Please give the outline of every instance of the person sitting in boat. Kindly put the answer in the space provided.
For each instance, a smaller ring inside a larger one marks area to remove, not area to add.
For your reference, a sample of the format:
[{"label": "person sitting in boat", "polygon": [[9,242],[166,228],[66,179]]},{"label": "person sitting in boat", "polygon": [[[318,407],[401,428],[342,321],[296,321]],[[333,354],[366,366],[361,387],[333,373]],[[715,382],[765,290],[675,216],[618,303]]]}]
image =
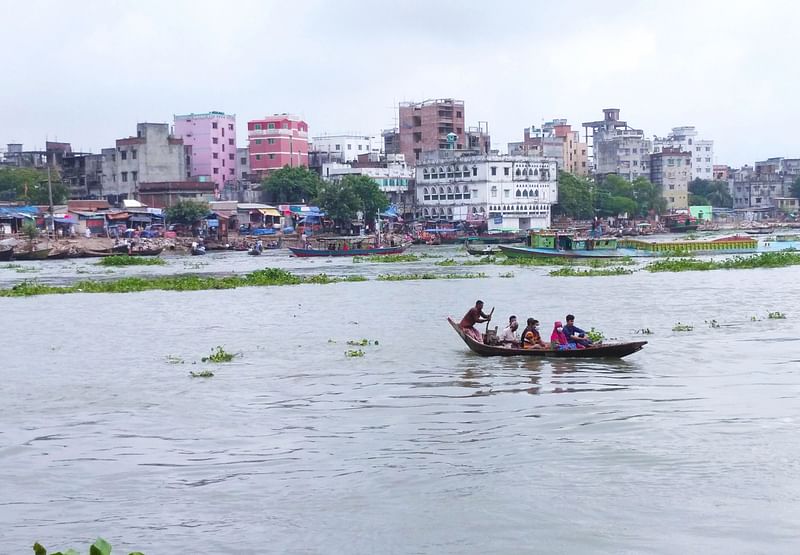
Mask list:
[{"label": "person sitting in boat", "polygon": [[522,333],[522,338],[521,345],[523,349],[544,349],[548,346],[542,341],[541,336],[538,330],[539,321],[533,318],[527,318],[527,326]]},{"label": "person sitting in boat", "polygon": [[474,326],[475,324],[487,322],[491,320],[491,316],[483,313],[482,310],[484,304],[482,300],[477,300],[475,306],[470,309],[462,319],[459,326],[465,333],[473,339],[479,342],[484,342],[481,334]]},{"label": "person sitting in boat", "polygon": [[509,317],[509,324],[503,331],[499,339],[502,346],[515,347],[519,345],[519,338],[516,332],[518,325],[517,317],[513,315]]},{"label": "person sitting in boat", "polygon": [[569,342],[563,330],[563,326],[561,321],[556,321],[554,324],[554,328],[550,338],[551,342],[551,348],[555,350],[573,350],[577,348],[576,344]]},{"label": "person sitting in boat", "polygon": [[566,317],[566,324],[563,328],[563,332],[566,337],[568,342],[574,343],[580,347],[589,347],[593,345],[592,341],[586,337],[586,332],[574,325],[575,316],[569,313]]},{"label": "person sitting in boat", "polygon": [[255,250],[260,253],[263,251],[263,244],[261,240],[257,240],[255,246]]}]

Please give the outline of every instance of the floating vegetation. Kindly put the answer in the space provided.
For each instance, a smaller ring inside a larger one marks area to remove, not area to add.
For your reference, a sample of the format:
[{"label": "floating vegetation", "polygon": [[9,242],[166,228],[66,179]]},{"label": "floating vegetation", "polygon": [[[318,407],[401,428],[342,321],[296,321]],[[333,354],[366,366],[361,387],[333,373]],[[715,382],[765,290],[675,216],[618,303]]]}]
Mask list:
[{"label": "floating vegetation", "polygon": [[446,259],[438,261],[434,263],[436,266],[447,267],[456,266],[460,264],[455,260],[451,258],[446,258]]},{"label": "floating vegetation", "polygon": [[35,267],[19,267],[15,269],[16,273],[34,273],[40,271],[40,269]]},{"label": "floating vegetation", "polygon": [[23,268],[23,266],[19,264],[11,263],[3,265],[1,267],[0,265],[0,269],[18,269]]},{"label": "floating vegetation", "polygon": [[381,274],[377,276],[377,281],[394,281],[417,280],[451,279],[469,279],[484,278],[488,276],[484,273],[444,274],[420,273],[415,273],[413,274]]},{"label": "floating vegetation", "polygon": [[[89,548],[89,555],[111,555],[112,548],[110,544],[102,538],[98,538]],[[47,555],[47,549],[37,542],[33,546],[34,555]],[[72,549],[68,549],[65,551],[60,551],[52,553],[51,555],[80,555],[78,552]],[[137,551],[138,552],[132,552],[128,555],[143,555],[142,553]]]},{"label": "floating vegetation", "polygon": [[166,362],[170,364],[184,364],[184,360],[182,358],[172,355],[168,355],[164,358],[166,358]]},{"label": "floating vegetation", "polygon": [[591,329],[586,332],[587,338],[594,343],[602,342],[605,338],[603,332],[592,327]]},{"label": "floating vegetation", "polygon": [[164,260],[158,257],[132,256],[124,254],[119,254],[106,257],[100,259],[96,264],[103,266],[127,266],[142,265],[146,266],[157,265],[163,265],[167,263]]},{"label": "floating vegetation", "polygon": [[352,350],[353,349],[345,351],[345,356],[348,357],[361,357],[365,356],[366,352],[360,349]]},{"label": "floating vegetation", "polygon": [[571,267],[566,267],[550,271],[548,275],[558,277],[581,277],[604,276],[625,275],[632,274],[633,270],[621,267],[580,269]]},{"label": "floating vegetation", "polygon": [[720,324],[714,319],[710,320],[711,321],[708,320],[704,322],[709,325],[709,327],[713,329],[720,328]]},{"label": "floating vegetation", "polygon": [[193,378],[209,378],[214,377],[214,373],[212,371],[208,370],[197,371],[199,372],[191,371],[189,375]]},{"label": "floating vegetation", "polygon": [[366,277],[355,275],[344,277],[336,277],[320,274],[305,276],[296,275],[282,269],[268,268],[241,275],[235,275],[220,277],[210,276],[182,275],[139,277],[127,277],[116,280],[100,281],[87,280],[64,286],[52,286],[33,281],[25,281],[10,288],[0,290],[0,297],[16,297],[49,294],[85,293],[124,293],[154,290],[181,291],[194,291],[216,289],[231,289],[241,287],[310,284],[328,284],[332,283],[366,281]]},{"label": "floating vegetation", "polygon": [[230,353],[225,351],[222,346],[217,346],[208,357],[203,357],[200,362],[222,363],[229,362],[233,360],[238,354]]},{"label": "floating vegetation", "polygon": [[768,252],[750,256],[736,256],[720,261],[688,259],[669,259],[652,262],[644,268],[651,272],[709,271],[707,270],[731,269],[776,268],[800,265],[800,252]]},{"label": "floating vegetation", "polygon": [[650,329],[651,328],[642,328],[634,331],[635,334],[650,335],[654,334],[653,333]]},{"label": "floating vegetation", "polygon": [[382,255],[360,256],[353,256],[353,262],[356,263],[374,262],[379,263],[398,263],[419,261],[421,257],[414,254],[399,254],[395,255]]},{"label": "floating vegetation", "polygon": [[505,272],[507,273],[502,273],[498,275],[498,277],[503,278],[514,278],[515,276],[514,272]]},{"label": "floating vegetation", "polygon": [[781,312],[777,311],[775,312],[769,312],[768,317],[768,319],[786,319],[786,315]]},{"label": "floating vegetation", "polygon": [[632,257],[610,258],[594,258],[596,259],[580,258],[545,257],[539,258],[521,258],[508,257],[502,258],[486,257],[493,258],[493,263],[500,265],[533,266],[578,266],[594,268],[600,268],[612,266],[625,266],[637,264]]},{"label": "floating vegetation", "polygon": [[679,322],[672,327],[672,331],[675,332],[689,332],[693,331],[694,327],[694,326],[687,324],[683,324]]},{"label": "floating vegetation", "polygon": [[346,345],[355,346],[365,346],[374,345],[376,346],[380,344],[377,340],[373,341],[365,338],[360,340],[348,340]]}]

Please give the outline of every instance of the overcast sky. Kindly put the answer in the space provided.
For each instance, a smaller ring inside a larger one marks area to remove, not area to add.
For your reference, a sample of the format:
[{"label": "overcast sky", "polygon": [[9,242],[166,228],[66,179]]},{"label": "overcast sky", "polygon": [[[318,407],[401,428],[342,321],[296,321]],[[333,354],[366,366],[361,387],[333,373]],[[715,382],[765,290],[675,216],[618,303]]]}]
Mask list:
[{"label": "overcast sky", "polygon": [[0,0],[2,62],[0,66],[0,143],[23,142],[26,148],[42,147],[46,138],[71,142],[76,149],[98,151],[118,138],[134,134],[137,121],[171,122],[173,114],[218,110],[237,114],[239,146],[245,146],[245,121],[277,112],[299,113],[308,120],[311,135],[352,131],[373,135],[395,124],[397,101],[444,97],[463,98],[468,125],[488,120],[494,147],[505,151],[507,141],[521,140],[523,127],[561,116],[574,124],[602,118],[602,107],[621,107],[621,117],[650,136],[667,134],[672,126],[695,125],[702,138],[715,139],[715,162],[739,165],[772,156],[800,156],[796,134],[800,125],[800,71],[797,23],[800,7],[788,1],[564,1],[560,2],[446,1],[333,1],[81,0],[66,2]]}]

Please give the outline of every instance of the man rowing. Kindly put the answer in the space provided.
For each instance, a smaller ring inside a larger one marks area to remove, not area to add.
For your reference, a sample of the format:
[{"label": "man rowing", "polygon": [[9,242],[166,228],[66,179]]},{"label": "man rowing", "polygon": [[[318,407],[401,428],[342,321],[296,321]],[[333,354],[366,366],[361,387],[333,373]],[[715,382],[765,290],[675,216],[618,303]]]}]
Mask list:
[{"label": "man rowing", "polygon": [[487,322],[491,320],[491,315],[486,315],[482,310],[484,304],[482,300],[477,300],[475,306],[470,308],[459,324],[459,326],[464,332],[467,335],[479,342],[483,342],[483,338],[481,334],[474,326],[475,324]]}]

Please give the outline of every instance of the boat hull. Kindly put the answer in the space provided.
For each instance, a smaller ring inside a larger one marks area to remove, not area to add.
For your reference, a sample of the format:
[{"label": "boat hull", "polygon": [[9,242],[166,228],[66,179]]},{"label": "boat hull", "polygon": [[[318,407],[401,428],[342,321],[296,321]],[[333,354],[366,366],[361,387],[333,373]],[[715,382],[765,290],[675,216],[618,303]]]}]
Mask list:
[{"label": "boat hull", "polygon": [[28,251],[14,252],[13,259],[22,261],[27,260],[43,260],[47,258],[51,250],[50,248],[46,248],[33,251]]},{"label": "boat hull", "polygon": [[646,345],[648,341],[643,341],[622,343],[604,344],[583,349],[565,350],[541,349],[525,349],[488,345],[481,343],[466,335],[456,322],[449,318],[448,322],[466,344],[470,350],[479,355],[488,357],[493,356],[518,356],[548,358],[622,358],[639,351]]},{"label": "boat hull", "polygon": [[363,249],[337,250],[315,249],[308,249],[289,247],[289,249],[296,257],[343,257],[381,255],[400,254],[406,250],[409,245],[403,245],[394,247],[386,247]]},{"label": "boat hull", "polygon": [[498,245],[500,251],[505,254],[510,258],[622,258],[634,256],[648,256],[632,249],[584,250],[563,250],[540,248]]},{"label": "boat hull", "polygon": [[11,248],[0,251],[0,261],[8,261],[12,259],[13,253],[13,248]]}]

